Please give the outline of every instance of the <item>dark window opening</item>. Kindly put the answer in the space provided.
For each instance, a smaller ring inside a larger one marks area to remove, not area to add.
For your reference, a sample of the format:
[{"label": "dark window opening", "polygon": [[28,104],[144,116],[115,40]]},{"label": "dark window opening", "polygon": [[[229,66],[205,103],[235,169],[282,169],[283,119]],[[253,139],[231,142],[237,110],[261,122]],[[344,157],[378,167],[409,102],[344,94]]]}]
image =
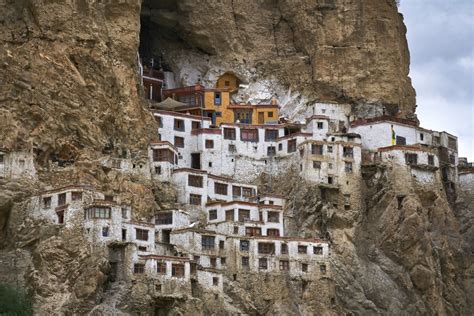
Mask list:
[{"label": "dark window opening", "polygon": [[314,155],[322,155],[323,153],[323,145],[312,144],[311,147],[311,153]]},{"label": "dark window opening", "polygon": [[67,204],[66,203],[66,193],[62,193],[58,195],[58,204],[59,206]]},{"label": "dark window opening", "polygon": [[279,267],[280,271],[289,271],[290,269],[289,261],[287,260],[280,260],[279,263]]},{"label": "dark window opening", "polygon": [[172,212],[160,212],[155,214],[155,224],[158,225],[168,225],[173,223],[173,216]]},{"label": "dark window opening", "polygon": [[189,204],[194,205],[201,205],[201,195],[194,194],[190,194],[189,203]]},{"label": "dark window opening", "polygon": [[406,138],[401,136],[396,136],[396,145],[406,145]]},{"label": "dark window opening", "polygon": [[270,129],[266,129],[265,132],[265,141],[275,141],[278,137],[278,130]]},{"label": "dark window opening", "polygon": [[174,119],[174,130],[179,131],[185,131],[185,127],[184,120],[178,119]]},{"label": "dark window opening", "polygon": [[215,92],[214,95],[214,104],[217,105],[221,105],[222,103],[221,93],[219,92]]},{"label": "dark window opening", "polygon": [[271,254],[275,253],[275,245],[274,243],[260,242],[258,244],[258,253],[265,254]]},{"label": "dark window opening", "polygon": [[217,210],[209,210],[209,220],[213,220],[217,219]]},{"label": "dark window opening", "polygon": [[134,273],[137,274],[143,274],[145,269],[145,265],[143,264],[134,264]]},{"label": "dark window opening", "polygon": [[235,128],[224,128],[224,139],[233,140],[237,139],[236,138],[236,132]]},{"label": "dark window opening", "polygon": [[172,264],[172,276],[177,277],[184,277],[185,273],[184,265],[182,264]]},{"label": "dark window opening", "polygon": [[188,186],[190,186],[202,188],[203,186],[203,178],[202,176],[192,175],[188,175]]},{"label": "dark window opening", "polygon": [[201,243],[203,251],[204,250],[211,250],[215,248],[215,237],[213,236],[202,236]]},{"label": "dark window opening", "polygon": [[64,224],[64,211],[59,211],[56,213],[58,220],[58,224]]},{"label": "dark window opening", "polygon": [[228,185],[223,183],[217,183],[216,181],[215,186],[215,193],[218,194],[223,195],[227,195],[228,193]]},{"label": "dark window opening", "polygon": [[137,227],[136,232],[136,238],[137,240],[148,241],[148,237],[149,231],[144,229],[138,229]]},{"label": "dark window opening", "polygon": [[295,152],[296,150],[296,139],[292,139],[294,140],[289,140],[288,142],[288,146],[287,151],[288,153]]}]

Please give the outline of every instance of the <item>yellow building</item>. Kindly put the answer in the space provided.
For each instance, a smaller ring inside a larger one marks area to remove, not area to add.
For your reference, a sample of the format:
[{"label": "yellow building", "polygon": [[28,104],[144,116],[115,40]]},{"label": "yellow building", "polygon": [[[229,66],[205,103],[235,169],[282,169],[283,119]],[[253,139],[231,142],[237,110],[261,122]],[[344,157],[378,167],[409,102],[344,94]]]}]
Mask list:
[{"label": "yellow building", "polygon": [[233,92],[237,90],[239,85],[239,80],[234,74],[230,73],[226,73],[219,77],[219,78],[216,83],[216,88],[224,88],[229,89],[230,92]]},{"label": "yellow building", "polygon": [[230,90],[226,88],[221,89],[215,88],[217,89],[204,89],[204,116],[211,117],[214,124],[218,126],[222,123],[229,123],[233,122],[233,112],[229,109],[230,101]]},{"label": "yellow building", "polygon": [[245,124],[252,124],[257,125],[267,124],[278,123],[279,117],[279,107],[276,103],[274,104],[257,105],[245,104],[233,104],[228,107],[233,113],[233,122],[238,122]]},{"label": "yellow building", "polygon": [[[212,119],[212,124],[218,126],[222,123],[233,123],[237,121],[244,124],[262,124],[277,123],[279,118],[279,107],[276,100],[272,100],[271,104],[260,105],[244,104],[231,104],[230,93],[231,95],[232,83],[229,88],[222,88],[206,89],[201,85],[172,89],[164,90],[163,95],[165,99],[168,97],[187,105],[178,107],[174,111],[184,112],[196,115],[201,115]],[[219,80],[229,79],[225,73]]]}]

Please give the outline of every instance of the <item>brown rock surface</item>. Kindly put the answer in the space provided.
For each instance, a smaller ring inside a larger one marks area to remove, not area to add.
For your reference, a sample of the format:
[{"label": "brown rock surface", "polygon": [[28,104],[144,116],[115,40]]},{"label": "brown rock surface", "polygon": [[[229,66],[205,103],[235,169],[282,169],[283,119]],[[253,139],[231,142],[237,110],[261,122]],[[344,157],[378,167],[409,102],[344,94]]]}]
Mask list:
[{"label": "brown rock surface", "polygon": [[[193,84],[200,77],[209,84],[220,74],[226,71],[233,71],[246,83],[255,83],[266,90],[266,98],[276,93],[282,103],[290,107],[305,106],[305,100],[309,102],[316,100],[349,102],[356,104],[372,103],[371,110],[361,109],[359,115],[364,115],[368,111],[374,111],[377,105],[383,104],[389,112],[410,118],[415,112],[415,93],[409,77],[409,55],[402,16],[398,12],[393,0],[322,0],[318,1],[298,0],[248,1],[227,0],[223,1],[203,0],[198,3],[192,0],[170,1],[146,0],[144,6],[142,24],[150,42],[146,47],[149,53],[162,54],[165,62],[169,63],[182,82]],[[303,100],[291,98],[287,100],[288,94],[298,94]]]},{"label": "brown rock surface", "polygon": [[[39,183],[0,182],[1,267],[0,281],[19,284],[27,288],[39,314],[122,314],[153,313],[154,307],[165,306],[172,315],[232,314],[238,312],[250,314],[390,314],[469,314],[468,299],[473,290],[472,246],[472,199],[467,191],[455,214],[447,202],[442,187],[419,187],[405,170],[365,169],[365,178],[356,191],[361,206],[343,212],[321,201],[320,188],[301,181],[290,173],[274,184],[273,190],[290,196],[288,233],[301,236],[328,236],[332,241],[331,275],[320,284],[311,284],[303,291],[303,284],[279,278],[250,277],[226,283],[226,297],[217,299],[200,292],[196,297],[176,296],[163,300],[154,296],[152,287],[144,283],[123,283],[107,289],[108,267],[103,253],[90,248],[77,229],[66,230],[27,218],[28,198],[44,187],[86,182],[113,193],[132,205],[138,217],[148,218],[155,208],[175,207],[175,193],[172,187],[104,170],[96,160],[110,153],[129,156],[144,150],[154,131],[155,123],[140,101],[137,82],[137,55],[141,1],[0,0],[0,146],[11,148],[34,148],[39,166],[46,167],[49,158],[74,159],[77,164],[58,172],[40,168]],[[224,71],[234,71],[249,87],[242,98],[260,88],[266,91],[255,99],[265,99],[277,93],[287,112],[296,112],[315,100],[353,102],[355,115],[372,115],[385,109],[409,118],[415,111],[415,95],[408,76],[409,57],[402,20],[392,0],[319,0],[217,1],[149,1],[143,12],[144,25],[153,35],[149,50],[160,55],[183,83],[193,83],[200,77],[209,84]],[[404,207],[397,209],[395,196],[400,193],[405,194]]]}]

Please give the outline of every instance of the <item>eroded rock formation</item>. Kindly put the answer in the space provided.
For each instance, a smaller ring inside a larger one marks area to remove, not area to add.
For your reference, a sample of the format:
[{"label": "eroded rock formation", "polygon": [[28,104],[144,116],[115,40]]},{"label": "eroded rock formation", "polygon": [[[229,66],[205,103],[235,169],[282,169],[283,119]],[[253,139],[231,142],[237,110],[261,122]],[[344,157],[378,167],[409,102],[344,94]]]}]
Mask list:
[{"label": "eroded rock formation", "polygon": [[[472,210],[468,196],[464,197],[461,211],[455,214],[448,203],[442,186],[429,187],[419,186],[404,169],[366,169],[358,190],[360,207],[341,212],[320,201],[320,188],[304,183],[290,174],[274,180],[273,190],[293,196],[289,211],[293,218],[288,228],[292,234],[329,237],[333,244],[332,278],[302,291],[301,286],[283,279],[243,278],[226,284],[226,299],[222,302],[200,291],[194,298],[176,296],[161,300],[155,296],[152,283],[120,284],[110,288],[107,280],[109,269],[103,254],[88,247],[78,231],[58,229],[27,217],[28,199],[40,189],[86,180],[106,191],[113,192],[136,207],[138,217],[146,217],[153,209],[173,205],[173,189],[106,170],[96,161],[108,155],[128,157],[140,156],[153,138],[156,125],[140,98],[137,59],[141,13],[145,49],[152,55],[160,55],[182,84],[193,84],[199,79],[208,84],[225,71],[234,72],[248,88],[243,89],[237,100],[267,100],[276,94],[289,115],[304,110],[305,105],[317,100],[353,103],[356,117],[384,113],[413,118],[415,110],[415,94],[408,76],[409,56],[402,18],[392,0],[259,1],[213,0],[146,1],[142,10],[140,1],[85,1],[7,0],[0,2],[0,119],[0,145],[5,148],[34,150],[39,176],[39,182],[16,182],[4,180],[0,185],[0,214],[2,267],[0,281],[23,285],[32,296],[38,314],[74,313],[86,314],[155,312],[158,307],[172,314],[279,314],[336,314],[340,313],[375,314],[468,314],[472,285],[472,266],[466,243],[472,240],[470,218]],[[49,170],[49,160],[72,161],[73,165],[64,170]],[[459,220],[463,220],[466,228],[460,235]]]}]

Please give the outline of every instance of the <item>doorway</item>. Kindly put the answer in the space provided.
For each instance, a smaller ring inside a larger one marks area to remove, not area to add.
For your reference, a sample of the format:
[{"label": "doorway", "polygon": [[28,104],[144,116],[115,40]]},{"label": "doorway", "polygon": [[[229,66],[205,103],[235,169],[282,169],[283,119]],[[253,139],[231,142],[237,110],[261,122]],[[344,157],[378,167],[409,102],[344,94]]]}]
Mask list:
[{"label": "doorway", "polygon": [[201,169],[201,160],[200,153],[192,153],[191,156],[191,168],[194,169]]}]

